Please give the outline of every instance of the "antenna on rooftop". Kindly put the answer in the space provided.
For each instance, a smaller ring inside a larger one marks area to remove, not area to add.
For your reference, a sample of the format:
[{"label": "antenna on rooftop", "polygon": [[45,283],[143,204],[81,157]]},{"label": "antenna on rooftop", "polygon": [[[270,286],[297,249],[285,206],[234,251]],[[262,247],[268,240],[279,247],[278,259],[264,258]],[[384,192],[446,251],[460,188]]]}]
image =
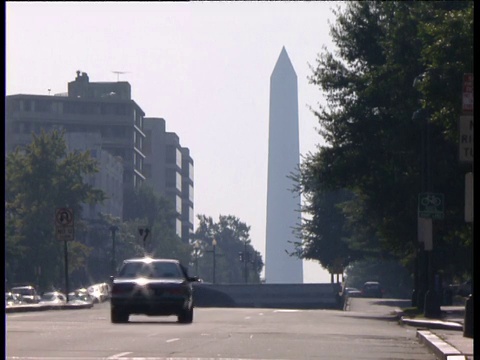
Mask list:
[{"label": "antenna on rooftop", "polygon": [[120,74],[125,74],[130,72],[127,71],[113,71],[111,72],[117,74],[117,81],[119,81],[119,78]]}]

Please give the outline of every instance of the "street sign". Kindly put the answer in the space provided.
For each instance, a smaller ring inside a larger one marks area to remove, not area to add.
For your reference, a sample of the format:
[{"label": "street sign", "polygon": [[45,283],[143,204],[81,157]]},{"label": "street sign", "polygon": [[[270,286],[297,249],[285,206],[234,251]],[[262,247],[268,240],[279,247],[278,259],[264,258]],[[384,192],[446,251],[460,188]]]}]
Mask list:
[{"label": "street sign", "polygon": [[462,162],[466,162],[470,163],[473,162],[473,154],[474,132],[474,124],[473,115],[468,115],[464,116],[460,116],[459,125],[459,160]]},{"label": "street sign", "polygon": [[420,193],[418,197],[418,218],[428,218],[438,220],[444,218],[444,194],[440,193]]},{"label": "street sign", "polygon": [[70,241],[74,240],[74,220],[73,209],[69,208],[57,208],[55,215],[55,231],[57,240]]},{"label": "street sign", "polygon": [[462,104],[462,110],[464,114],[467,113],[473,113],[474,103],[474,78],[473,73],[466,73],[465,72],[463,81]]}]

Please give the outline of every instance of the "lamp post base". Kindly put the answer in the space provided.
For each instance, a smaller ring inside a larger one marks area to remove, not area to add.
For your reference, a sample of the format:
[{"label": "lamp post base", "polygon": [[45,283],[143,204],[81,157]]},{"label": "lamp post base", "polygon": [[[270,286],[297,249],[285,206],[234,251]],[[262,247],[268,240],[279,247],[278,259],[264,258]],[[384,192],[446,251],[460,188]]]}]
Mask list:
[{"label": "lamp post base", "polygon": [[473,295],[470,295],[466,301],[465,306],[464,325],[463,332],[463,336],[466,337],[473,338],[473,308],[474,304],[473,299]]},{"label": "lamp post base", "polygon": [[425,295],[424,315],[425,317],[434,318],[438,318],[441,316],[441,312],[440,305],[437,294],[434,290],[428,290]]}]

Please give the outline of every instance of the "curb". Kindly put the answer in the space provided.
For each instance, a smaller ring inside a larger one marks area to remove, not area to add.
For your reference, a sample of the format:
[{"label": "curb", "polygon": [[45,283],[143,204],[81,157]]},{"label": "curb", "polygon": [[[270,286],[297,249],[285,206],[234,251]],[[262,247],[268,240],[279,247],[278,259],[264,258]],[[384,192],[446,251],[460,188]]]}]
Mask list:
[{"label": "curb", "polygon": [[417,337],[419,338],[420,342],[424,344],[433,351],[437,358],[441,360],[467,360],[467,357],[464,355],[457,349],[445,342],[436,335],[427,330],[417,330]]},{"label": "curb", "polygon": [[459,331],[463,331],[463,325],[459,323],[455,322],[448,321],[434,320],[418,320],[401,317],[399,321],[403,324],[424,328],[435,329],[452,330]]},{"label": "curb", "polygon": [[36,311],[59,310],[71,310],[88,309],[93,307],[93,304],[84,304],[73,305],[69,304],[65,305],[40,305],[34,304],[36,305],[20,305],[8,307],[5,308],[5,313],[10,313],[25,312]]}]

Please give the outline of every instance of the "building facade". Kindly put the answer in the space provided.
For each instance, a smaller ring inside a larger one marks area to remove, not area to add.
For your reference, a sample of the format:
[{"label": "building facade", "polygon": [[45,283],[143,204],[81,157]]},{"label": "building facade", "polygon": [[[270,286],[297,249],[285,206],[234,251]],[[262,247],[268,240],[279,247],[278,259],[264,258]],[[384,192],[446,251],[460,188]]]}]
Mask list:
[{"label": "building facade", "polygon": [[172,132],[167,132],[164,118],[150,118],[148,117],[144,119],[144,131],[146,135],[144,150],[146,156],[144,164],[147,185],[148,183],[157,194],[164,196],[171,202],[176,212],[176,217],[174,227],[178,236],[187,244],[191,240],[193,231],[193,160],[190,156],[189,149],[181,146],[178,135]]},{"label": "building facade", "polygon": [[[131,85],[127,82],[90,82],[88,75],[78,70],[75,80],[68,83],[68,92],[56,95],[33,95],[19,94],[6,96],[5,149],[7,153],[19,146],[24,146],[32,142],[32,133],[39,134],[42,129],[48,132],[54,129],[65,130],[67,143],[73,148],[82,149],[91,148],[91,154],[100,162],[101,176],[89,180],[104,191],[111,200],[105,207],[84,209],[89,217],[100,211],[107,211],[116,217],[120,212],[118,206],[123,200],[125,193],[148,183],[156,193],[170,199],[177,213],[173,227],[181,239],[188,244],[193,230],[193,162],[188,149],[181,147],[179,137],[174,132],[166,132],[165,120],[160,118],[145,118],[145,113],[136,102],[131,99]],[[122,179],[117,178],[117,171],[120,163],[122,167]],[[118,194],[119,183],[122,187],[122,194]]]},{"label": "building facade", "polygon": [[78,72],[76,79],[68,84],[69,93],[65,96],[24,95],[24,94],[6,96],[6,120],[5,135],[7,152],[13,151],[17,146],[24,146],[32,142],[32,133],[38,134],[43,129],[48,132],[54,129],[65,130],[66,133],[95,133],[99,135],[101,140],[101,149],[122,160],[123,164],[123,188],[124,192],[141,186],[145,179],[143,172],[143,163],[145,156],[143,152],[143,142],[145,138],[143,131],[143,124],[144,112],[130,97],[130,84],[123,82],[90,83],[86,73]]}]

